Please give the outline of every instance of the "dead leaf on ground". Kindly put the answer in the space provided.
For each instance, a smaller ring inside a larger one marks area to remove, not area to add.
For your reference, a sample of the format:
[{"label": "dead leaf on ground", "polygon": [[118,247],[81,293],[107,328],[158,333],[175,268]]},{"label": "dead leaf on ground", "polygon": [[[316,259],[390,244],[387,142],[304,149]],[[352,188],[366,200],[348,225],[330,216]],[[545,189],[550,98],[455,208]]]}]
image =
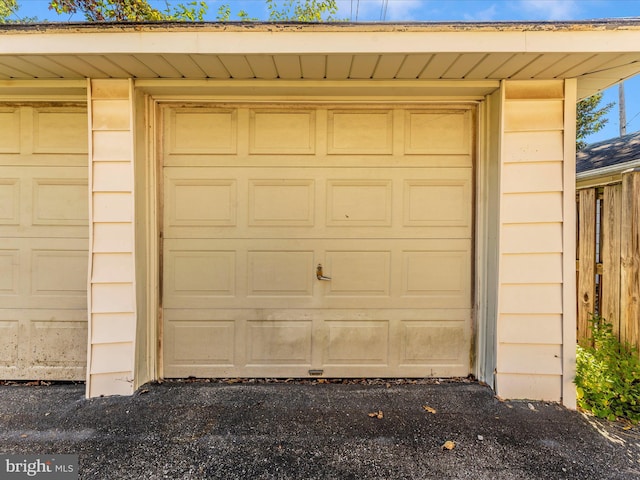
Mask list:
[{"label": "dead leaf on ground", "polygon": [[436,409],[433,408],[429,406],[425,405],[424,404],[422,408],[427,412],[434,414],[436,414]]},{"label": "dead leaf on ground", "polygon": [[454,449],[456,445],[455,442],[451,441],[446,441],[442,446],[441,448],[444,450],[450,450]]},{"label": "dead leaf on ground", "polygon": [[373,412],[368,414],[369,417],[373,418],[382,419],[383,417],[384,416],[382,411],[380,410],[377,412]]}]

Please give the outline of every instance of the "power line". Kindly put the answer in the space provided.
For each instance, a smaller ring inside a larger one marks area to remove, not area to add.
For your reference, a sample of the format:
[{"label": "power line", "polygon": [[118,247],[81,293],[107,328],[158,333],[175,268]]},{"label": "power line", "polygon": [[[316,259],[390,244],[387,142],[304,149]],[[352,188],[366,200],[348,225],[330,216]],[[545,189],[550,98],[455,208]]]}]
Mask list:
[{"label": "power line", "polygon": [[640,111],[634,115],[630,120],[626,122],[625,127],[630,125],[630,124],[634,119],[640,115]]},{"label": "power line", "polygon": [[12,15],[16,17],[17,20],[21,22],[23,19],[18,13],[19,6],[16,4],[12,4],[14,5],[5,2],[5,6],[8,8]]},{"label": "power line", "polygon": [[381,6],[380,21],[385,21],[387,13],[388,5],[389,0],[382,0],[381,2]]}]

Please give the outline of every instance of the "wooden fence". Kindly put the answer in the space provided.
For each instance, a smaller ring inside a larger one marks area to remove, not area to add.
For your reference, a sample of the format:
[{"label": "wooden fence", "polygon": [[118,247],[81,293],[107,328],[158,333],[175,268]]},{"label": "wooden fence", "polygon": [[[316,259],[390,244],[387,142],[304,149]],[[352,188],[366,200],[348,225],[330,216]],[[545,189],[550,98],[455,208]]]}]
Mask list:
[{"label": "wooden fence", "polygon": [[640,347],[640,168],[623,174],[621,182],[598,187],[578,188],[577,195],[577,300],[578,340],[589,337],[589,319],[592,314],[598,314],[612,324],[614,331],[623,342]]}]

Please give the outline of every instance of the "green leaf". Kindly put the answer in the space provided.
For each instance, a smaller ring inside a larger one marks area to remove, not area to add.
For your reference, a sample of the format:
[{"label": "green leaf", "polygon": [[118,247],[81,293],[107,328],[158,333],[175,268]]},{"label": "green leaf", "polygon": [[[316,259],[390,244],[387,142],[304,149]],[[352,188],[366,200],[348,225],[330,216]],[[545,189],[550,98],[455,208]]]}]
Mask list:
[{"label": "green leaf", "polygon": [[640,380],[637,375],[640,370],[640,362],[637,349],[621,343],[613,333],[612,326],[600,317],[594,316],[590,319],[591,335],[588,341],[576,347],[576,376],[575,381],[578,405],[585,410],[591,411],[594,415],[611,420],[622,418],[632,421],[640,421]]}]

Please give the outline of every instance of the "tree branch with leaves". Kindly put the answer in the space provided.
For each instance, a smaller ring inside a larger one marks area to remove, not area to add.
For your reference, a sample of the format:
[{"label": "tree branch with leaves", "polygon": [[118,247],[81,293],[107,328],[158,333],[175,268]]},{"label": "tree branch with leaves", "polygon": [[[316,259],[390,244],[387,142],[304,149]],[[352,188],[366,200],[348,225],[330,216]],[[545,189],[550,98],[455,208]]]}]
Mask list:
[{"label": "tree branch with leaves", "polygon": [[88,22],[156,22],[173,20],[178,21],[203,21],[208,9],[207,3],[203,1],[194,1],[187,3],[178,3],[174,5],[167,1],[165,10],[160,10],[153,7],[145,0],[51,0],[48,8],[59,14],[74,14],[80,11]]},{"label": "tree branch with leaves", "polygon": [[[165,0],[166,9],[155,8],[146,0],[50,0],[49,8],[59,14],[71,14],[82,13],[86,21],[93,22],[149,22],[172,21],[203,21],[208,11],[208,4],[204,1],[193,1],[185,3],[175,3]],[[337,0],[264,0],[268,15],[268,21],[277,21],[282,22],[289,21],[314,22],[335,21],[338,10]],[[230,3],[221,3],[217,11],[216,21],[230,21],[234,15]],[[242,21],[254,21],[259,19],[250,17],[246,11],[240,10],[235,13],[235,18]],[[15,7],[17,0],[5,0]]]},{"label": "tree branch with leaves", "polygon": [[614,105],[613,102],[603,106],[600,106],[603,94],[601,92],[578,102],[577,107],[576,142],[576,149],[579,150],[585,147],[588,144],[583,140],[589,135],[602,130],[608,121],[606,115]]}]

